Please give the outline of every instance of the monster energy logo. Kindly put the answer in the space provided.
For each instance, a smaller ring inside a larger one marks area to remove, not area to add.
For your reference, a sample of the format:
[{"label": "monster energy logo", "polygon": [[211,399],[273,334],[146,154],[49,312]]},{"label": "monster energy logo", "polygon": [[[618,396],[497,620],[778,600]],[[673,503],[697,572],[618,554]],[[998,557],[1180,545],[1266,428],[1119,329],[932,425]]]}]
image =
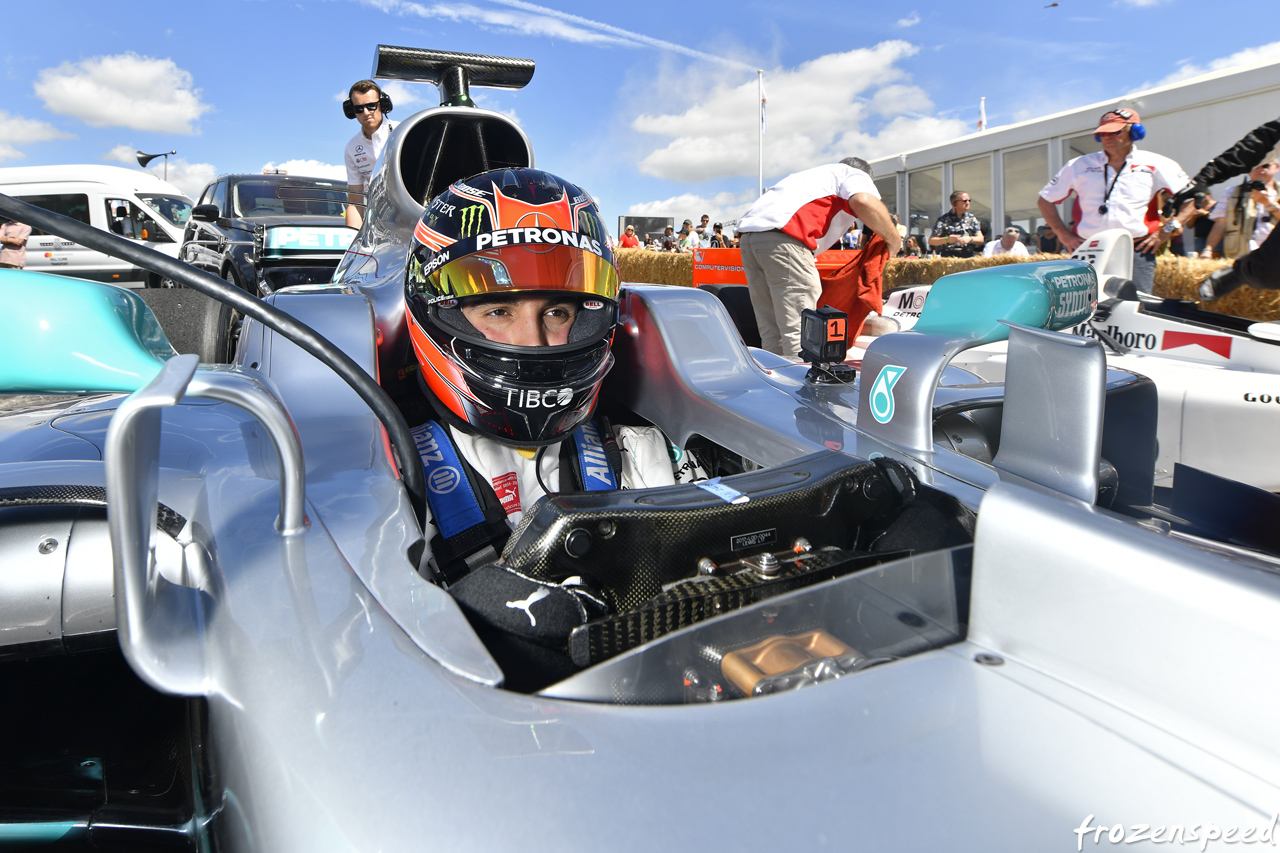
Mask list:
[{"label": "monster energy logo", "polygon": [[461,209],[461,236],[466,237],[473,236],[479,233],[480,227],[483,219],[484,207],[480,205],[471,205]]},{"label": "monster energy logo", "polygon": [[581,224],[588,236],[594,239],[602,239],[601,229],[596,217],[584,211],[580,214]]}]

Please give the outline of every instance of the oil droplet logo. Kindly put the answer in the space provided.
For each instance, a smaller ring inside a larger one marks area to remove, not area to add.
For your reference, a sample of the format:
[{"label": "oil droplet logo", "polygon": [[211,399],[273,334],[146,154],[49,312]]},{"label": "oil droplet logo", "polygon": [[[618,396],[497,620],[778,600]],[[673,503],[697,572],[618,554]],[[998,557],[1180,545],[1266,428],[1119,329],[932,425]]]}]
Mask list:
[{"label": "oil droplet logo", "polygon": [[907,368],[893,365],[886,365],[881,370],[872,386],[870,394],[870,407],[872,415],[877,422],[885,424],[892,420],[895,412],[895,403],[893,393],[893,389],[900,378],[906,372]]}]

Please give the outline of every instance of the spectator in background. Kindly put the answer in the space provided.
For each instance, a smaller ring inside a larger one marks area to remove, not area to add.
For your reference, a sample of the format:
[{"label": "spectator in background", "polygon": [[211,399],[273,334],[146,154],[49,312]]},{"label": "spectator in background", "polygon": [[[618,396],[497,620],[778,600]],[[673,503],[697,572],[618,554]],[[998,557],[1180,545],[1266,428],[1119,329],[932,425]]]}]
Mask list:
[{"label": "spectator in background", "polygon": [[694,230],[700,241],[702,248],[708,248],[710,239],[712,232],[712,227],[709,223],[709,215],[703,214],[700,218],[700,223]]},{"label": "spectator in background", "polygon": [[839,248],[846,250],[853,250],[858,247],[860,235],[857,224],[849,226],[846,232],[842,235]]},{"label": "spectator in background", "polygon": [[661,250],[671,252],[678,251],[678,239],[673,233],[673,226],[665,226],[664,235],[661,241]]},{"label": "spectator in background", "polygon": [[[1208,258],[1213,256],[1213,249],[1221,242],[1222,257],[1233,260],[1257,249],[1271,232],[1280,213],[1280,205],[1277,201],[1276,175],[1280,168],[1280,162],[1273,157],[1255,167],[1242,184],[1238,185],[1214,205],[1208,217],[1214,222],[1200,257]],[[1251,182],[1263,183],[1263,190],[1254,189],[1245,193],[1245,187]]]},{"label": "spectator in background", "polygon": [[25,268],[26,245],[32,229],[29,225],[10,220],[0,221],[0,268],[21,269]]},{"label": "spectator in background", "polygon": [[907,237],[907,226],[900,222],[896,214],[891,214],[891,219],[901,238],[905,241]]},{"label": "spectator in background", "polygon": [[[1103,114],[1094,135],[1103,150],[1070,160],[1041,191],[1038,205],[1045,220],[1056,233],[1066,252],[1072,252],[1085,240],[1104,230],[1119,228],[1128,231],[1134,240],[1133,280],[1138,291],[1149,293],[1153,290],[1157,251],[1174,233],[1160,228],[1158,218],[1147,219],[1150,203],[1162,189],[1177,193],[1191,184],[1191,179],[1178,163],[1167,157],[1136,148],[1134,143],[1147,135],[1135,111],[1121,108]],[[1081,209],[1080,220],[1074,229],[1068,228],[1056,207],[1072,193],[1076,193]]]},{"label": "spectator in background", "polygon": [[1061,253],[1061,247],[1050,227],[1046,225],[1041,225],[1038,230],[1038,235],[1036,245],[1037,252],[1043,254],[1057,254]]},{"label": "spectator in background", "polygon": [[950,195],[951,210],[941,216],[935,223],[927,244],[944,257],[965,258],[974,256],[983,242],[981,226],[976,217],[969,211],[971,201],[969,193],[962,191],[955,191]]},{"label": "spectator in background", "polygon": [[624,233],[619,242],[620,248],[637,248],[641,245],[636,235],[634,225],[627,225],[625,229]]},{"label": "spectator in background", "polygon": [[723,232],[723,227],[721,223],[714,223],[713,230],[709,243],[709,248],[729,248],[729,242]]},{"label": "spectator in background", "polygon": [[694,230],[690,221],[686,220],[681,230],[678,242],[678,249],[680,252],[691,253],[696,249],[701,247],[701,240]]},{"label": "spectator in background", "polygon": [[1005,254],[1024,257],[1029,256],[1026,246],[1019,239],[1021,232],[1017,227],[1011,226],[1006,228],[1001,238],[993,240],[987,243],[983,250],[982,255],[988,257]]},{"label": "spectator in background", "polygon": [[922,255],[921,247],[918,239],[914,234],[907,237],[903,245],[902,250],[898,253],[898,257],[909,258],[920,258]]}]

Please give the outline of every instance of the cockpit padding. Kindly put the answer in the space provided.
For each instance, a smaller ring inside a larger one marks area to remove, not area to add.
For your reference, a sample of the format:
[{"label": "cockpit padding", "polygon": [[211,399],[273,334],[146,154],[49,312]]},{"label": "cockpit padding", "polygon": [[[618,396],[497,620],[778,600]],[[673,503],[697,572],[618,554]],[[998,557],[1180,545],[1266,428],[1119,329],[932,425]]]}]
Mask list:
[{"label": "cockpit padding", "polygon": [[722,483],[750,499],[734,505],[695,484],[658,489],[562,495],[538,502],[509,540],[502,559],[509,568],[531,577],[556,582],[578,575],[591,580],[615,612],[630,610],[663,591],[665,585],[696,576],[700,558],[726,563],[756,553],[789,549],[802,537],[817,547],[832,546],[845,549],[864,547],[887,525],[902,503],[901,493],[878,465],[833,452],[820,452],[787,465],[723,478]]}]

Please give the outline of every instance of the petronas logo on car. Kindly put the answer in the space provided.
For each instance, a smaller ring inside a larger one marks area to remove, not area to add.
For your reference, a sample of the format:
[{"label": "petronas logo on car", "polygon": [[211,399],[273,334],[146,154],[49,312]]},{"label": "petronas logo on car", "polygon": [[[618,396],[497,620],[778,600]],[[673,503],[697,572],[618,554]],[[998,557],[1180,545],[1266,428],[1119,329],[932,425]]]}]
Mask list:
[{"label": "petronas logo on car", "polygon": [[870,393],[870,410],[875,420],[882,424],[886,424],[892,420],[895,412],[895,402],[892,390],[900,378],[906,372],[907,368],[893,365],[886,365],[879,373],[872,386]]},{"label": "petronas logo on car", "polygon": [[483,218],[484,207],[480,205],[471,205],[461,209],[461,237],[468,237],[478,235]]}]

